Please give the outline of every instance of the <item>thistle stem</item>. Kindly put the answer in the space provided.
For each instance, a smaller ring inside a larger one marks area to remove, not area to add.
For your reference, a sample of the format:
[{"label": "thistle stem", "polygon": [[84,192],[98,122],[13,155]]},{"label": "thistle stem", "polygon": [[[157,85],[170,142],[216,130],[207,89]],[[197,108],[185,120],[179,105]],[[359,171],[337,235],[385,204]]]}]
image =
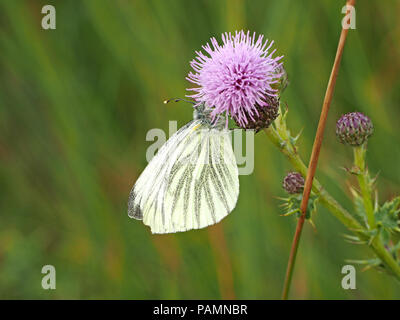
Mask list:
[{"label": "thistle stem", "polygon": [[365,210],[368,224],[369,228],[372,229],[375,227],[375,222],[373,205],[371,197],[372,193],[370,185],[370,179],[368,171],[366,167],[365,160],[366,148],[366,144],[353,148],[354,152],[354,164],[359,170],[357,177],[360,188],[361,193],[363,200]]},{"label": "thistle stem", "polygon": [[[339,203],[323,188],[321,184],[317,179],[313,179],[312,188],[313,192],[320,197],[320,202],[331,211],[334,216],[343,224],[348,228],[352,230],[359,230],[363,228],[361,224],[347,211],[341,207]],[[278,133],[276,129],[271,126],[264,130],[268,137],[271,142],[286,156],[296,171],[300,173],[305,177],[307,173],[307,168],[303,161],[299,155],[289,142]]]},{"label": "thistle stem", "polygon": [[[320,203],[324,206],[350,231],[357,235],[362,240],[370,240],[366,235],[364,227],[345,209],[325,190],[317,179],[314,179],[312,185],[312,190],[319,198]],[[304,176],[306,176],[307,168],[301,158],[288,140],[281,135],[273,126],[271,126],[264,130],[270,141],[284,154],[296,171],[300,172]],[[386,250],[381,241],[377,236],[372,242],[370,246],[377,256],[393,275],[400,281],[400,266],[390,253]]]}]

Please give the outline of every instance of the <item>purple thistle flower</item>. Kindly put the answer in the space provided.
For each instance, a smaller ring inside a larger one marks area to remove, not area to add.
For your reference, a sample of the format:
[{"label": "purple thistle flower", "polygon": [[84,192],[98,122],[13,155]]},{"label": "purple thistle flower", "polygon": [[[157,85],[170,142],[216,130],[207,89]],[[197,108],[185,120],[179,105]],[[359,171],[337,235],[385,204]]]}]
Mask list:
[{"label": "purple thistle flower", "polygon": [[213,119],[218,118],[224,113],[231,116],[240,126],[245,127],[250,121],[254,121],[259,115],[258,107],[270,107],[268,97],[276,98],[279,92],[271,86],[279,81],[281,73],[276,71],[283,65],[279,62],[282,57],[272,57],[276,50],[269,52],[274,42],[263,41],[262,34],[256,39],[255,33],[251,36],[249,30],[246,35],[243,31],[236,31],[234,35],[227,33],[222,34],[223,45],[219,45],[215,38],[211,38],[212,49],[209,43],[202,47],[208,56],[200,51],[196,51],[197,57],[189,63],[195,72],[189,72],[187,79],[199,87],[186,89],[195,93],[187,96],[192,98],[199,103],[205,103],[206,107],[212,109],[211,115]]},{"label": "purple thistle flower", "polygon": [[341,143],[346,144],[353,146],[359,146],[365,143],[372,134],[374,129],[372,121],[365,115],[359,112],[353,112],[342,115],[341,118],[337,121],[336,128],[336,134],[338,138]]}]

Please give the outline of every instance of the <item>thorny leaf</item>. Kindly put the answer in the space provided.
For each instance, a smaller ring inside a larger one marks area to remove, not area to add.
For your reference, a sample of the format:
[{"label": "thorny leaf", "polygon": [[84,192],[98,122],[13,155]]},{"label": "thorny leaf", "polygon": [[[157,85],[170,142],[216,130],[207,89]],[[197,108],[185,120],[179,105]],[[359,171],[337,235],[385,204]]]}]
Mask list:
[{"label": "thorny leaf", "polygon": [[301,129],[299,133],[294,137],[290,135],[289,136],[290,141],[293,146],[295,147],[297,143],[297,142],[301,135],[303,131],[303,129]]},{"label": "thorny leaf", "polygon": [[389,245],[391,238],[391,234],[394,233],[400,232],[399,224],[400,222],[399,216],[400,210],[400,196],[386,202],[381,206],[376,208],[375,213],[375,218],[377,226],[380,231],[380,235],[382,240],[385,245]]},{"label": "thorny leaf", "polygon": [[350,187],[350,192],[352,193],[355,210],[356,217],[359,222],[362,222],[365,226],[366,220],[366,212],[364,206],[363,200],[360,194],[352,187]]},{"label": "thorny leaf", "polygon": [[[282,208],[283,206],[284,212],[281,216],[289,216],[297,213],[297,217],[300,217],[301,213],[300,206],[301,206],[302,196],[301,194],[293,194],[295,195],[291,195],[286,198],[277,198],[283,201],[281,205]],[[320,198],[312,193],[309,200],[306,212],[306,218],[314,227],[314,225],[312,221],[312,216],[316,213],[317,209],[317,204],[319,199]]]},{"label": "thorny leaf", "polygon": [[372,268],[383,268],[383,265],[380,259],[378,258],[372,258],[374,259],[362,260],[346,260],[347,263],[357,264],[361,265],[365,265],[365,267],[361,270],[364,271],[365,271]]}]

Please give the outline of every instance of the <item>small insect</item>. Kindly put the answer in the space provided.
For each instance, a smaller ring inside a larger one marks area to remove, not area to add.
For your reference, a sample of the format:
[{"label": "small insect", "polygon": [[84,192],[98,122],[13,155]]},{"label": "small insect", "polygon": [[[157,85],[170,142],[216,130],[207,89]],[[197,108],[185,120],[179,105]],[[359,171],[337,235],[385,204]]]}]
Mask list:
[{"label": "small insect", "polygon": [[178,130],[159,150],[137,180],[130,193],[128,203],[128,216],[142,221],[145,225],[150,226],[151,232],[161,234],[187,231],[193,229],[200,229],[219,222],[234,209],[239,195],[239,187],[238,170],[230,138],[230,130],[226,128],[223,121],[212,121],[210,110],[205,108],[204,104],[199,104],[194,107],[194,119]]}]

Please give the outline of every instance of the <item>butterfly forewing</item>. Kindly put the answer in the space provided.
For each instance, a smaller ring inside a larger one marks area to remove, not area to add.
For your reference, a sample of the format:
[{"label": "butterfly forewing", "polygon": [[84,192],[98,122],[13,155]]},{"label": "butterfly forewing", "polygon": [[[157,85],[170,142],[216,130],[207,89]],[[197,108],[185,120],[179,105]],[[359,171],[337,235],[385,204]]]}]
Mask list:
[{"label": "butterfly forewing", "polygon": [[150,226],[153,233],[169,233],[202,228],[218,222],[233,210],[236,204],[239,192],[238,170],[232,148],[229,131],[215,129],[199,120],[194,120],[182,128],[170,138],[150,162],[132,189],[128,204],[128,215],[137,219],[143,219],[144,224]]},{"label": "butterfly forewing", "polygon": [[128,215],[133,218],[138,219],[143,219],[143,205],[145,200],[157,200],[156,196],[160,194],[160,188],[164,178],[168,170],[168,160],[172,154],[176,149],[174,142],[178,145],[177,141],[183,141],[190,132],[191,131],[186,129],[196,124],[192,121],[181,128],[162,146],[158,152],[149,163],[137,180],[130,193],[128,204]]}]

